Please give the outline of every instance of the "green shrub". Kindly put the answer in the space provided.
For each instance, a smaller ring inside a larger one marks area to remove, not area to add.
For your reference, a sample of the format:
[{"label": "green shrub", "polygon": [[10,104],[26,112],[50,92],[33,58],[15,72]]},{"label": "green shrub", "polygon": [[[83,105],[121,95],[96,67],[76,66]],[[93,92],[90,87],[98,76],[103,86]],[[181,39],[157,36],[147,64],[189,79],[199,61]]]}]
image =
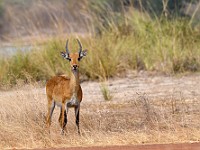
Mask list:
[{"label": "green shrub", "polygon": [[[156,71],[171,74],[185,72],[192,72],[199,71],[200,63],[200,32],[192,26],[188,18],[182,17],[167,18],[162,16],[152,19],[148,13],[138,11],[134,9],[131,9],[125,13],[121,13],[113,11],[104,10],[107,17],[106,24],[102,25],[101,19],[103,19],[97,15],[93,16],[94,24],[94,28],[97,27],[102,32],[99,34],[93,34],[80,39],[84,48],[88,48],[88,54],[86,58],[81,61],[81,69],[80,67],[81,76],[86,76],[92,80],[97,79],[104,80],[109,77],[112,77],[133,69],[138,70]],[[37,81],[44,81],[57,74],[69,74],[69,63],[60,56],[60,51],[64,51],[66,39],[55,38],[48,41],[41,46],[26,53],[19,52],[9,59],[0,61],[2,71],[0,74],[0,82],[4,82],[14,84],[19,79]],[[73,51],[73,52],[78,50],[78,46],[75,37],[71,36],[70,38],[69,49]]]}]

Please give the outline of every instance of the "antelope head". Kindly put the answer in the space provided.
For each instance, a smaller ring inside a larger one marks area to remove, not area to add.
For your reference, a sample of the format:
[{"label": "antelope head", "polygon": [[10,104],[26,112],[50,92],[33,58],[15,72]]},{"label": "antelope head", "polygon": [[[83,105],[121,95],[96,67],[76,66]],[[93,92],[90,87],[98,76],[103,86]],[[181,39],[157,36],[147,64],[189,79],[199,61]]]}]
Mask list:
[{"label": "antelope head", "polygon": [[77,39],[78,45],[79,45],[79,49],[78,52],[74,53],[70,53],[68,47],[68,40],[66,41],[66,45],[65,49],[66,47],[66,52],[61,52],[61,55],[70,62],[71,70],[74,71],[78,70],[79,66],[79,63],[82,58],[86,56],[87,52],[87,49],[83,50],[82,51],[82,46],[81,42]]}]

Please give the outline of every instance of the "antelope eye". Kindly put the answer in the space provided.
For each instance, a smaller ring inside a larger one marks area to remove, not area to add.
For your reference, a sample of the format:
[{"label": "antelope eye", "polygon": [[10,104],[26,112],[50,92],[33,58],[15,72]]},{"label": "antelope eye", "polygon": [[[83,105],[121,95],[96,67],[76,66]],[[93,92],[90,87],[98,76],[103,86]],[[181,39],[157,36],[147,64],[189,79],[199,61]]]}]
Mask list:
[{"label": "antelope eye", "polygon": [[68,58],[69,61],[71,61],[71,58]]},{"label": "antelope eye", "polygon": [[82,59],[79,57],[78,60],[79,61]]}]

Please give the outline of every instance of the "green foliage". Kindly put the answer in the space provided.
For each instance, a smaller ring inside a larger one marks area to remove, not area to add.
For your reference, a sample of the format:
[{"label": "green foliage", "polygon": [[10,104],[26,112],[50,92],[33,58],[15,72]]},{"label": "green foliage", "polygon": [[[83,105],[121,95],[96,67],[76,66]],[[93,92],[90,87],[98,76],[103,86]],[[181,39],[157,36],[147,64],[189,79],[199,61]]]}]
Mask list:
[{"label": "green foliage", "polygon": [[[105,80],[106,78],[115,76],[132,69],[138,70],[156,71],[170,74],[186,72],[191,72],[200,71],[200,33],[193,25],[192,27],[189,18],[175,16],[169,19],[169,18],[162,16],[153,19],[148,13],[138,11],[134,9],[131,9],[122,13],[119,13],[120,10],[112,10],[105,0],[103,1],[98,1],[99,4],[95,3],[95,5],[91,6],[94,12],[93,19],[94,27],[100,31],[96,34],[92,36],[85,36],[84,38],[80,39],[84,48],[88,49],[88,55],[80,63],[80,71],[81,76],[86,76],[90,79],[96,79]],[[60,51],[64,51],[65,43],[67,41],[56,38],[48,41],[38,48],[33,48],[33,50],[26,53],[18,52],[12,57],[6,60],[0,60],[0,67],[1,71],[0,76],[0,82],[8,83],[12,84],[16,83],[18,79],[22,79],[25,81],[44,81],[57,74],[69,74],[69,63],[60,56]],[[73,35],[70,39],[69,49],[75,51],[77,50],[77,44]],[[108,95],[107,89],[103,88],[104,95]]]},{"label": "green foliage", "polygon": [[3,4],[3,0],[0,0],[0,31],[3,25],[3,21],[1,20],[3,20],[4,12]]},{"label": "green foliage", "polygon": [[36,80],[40,80],[42,79],[42,75],[41,77],[39,73],[38,75],[39,68],[35,63],[34,65],[32,58],[31,59],[31,54],[27,53],[24,54],[23,52],[19,51],[13,57],[8,60],[5,61],[8,61],[4,64],[6,64],[8,68],[6,69],[5,74],[3,78],[3,80],[10,84],[16,84],[17,80],[20,79],[25,80],[23,81],[28,82],[33,79]]}]

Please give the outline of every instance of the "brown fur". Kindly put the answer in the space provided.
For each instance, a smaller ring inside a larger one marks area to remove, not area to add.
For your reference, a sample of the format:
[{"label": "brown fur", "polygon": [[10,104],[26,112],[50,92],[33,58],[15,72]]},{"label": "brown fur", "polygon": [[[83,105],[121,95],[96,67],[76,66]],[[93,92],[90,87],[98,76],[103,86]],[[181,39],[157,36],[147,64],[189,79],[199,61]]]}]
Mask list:
[{"label": "brown fur", "polygon": [[[47,82],[46,87],[46,92],[48,99],[55,100],[56,102],[60,102],[65,103],[72,97],[73,93],[73,88],[70,87],[70,78],[69,78],[65,76],[56,76],[52,78]],[[78,99],[81,103],[82,99],[82,90],[80,85],[77,85],[78,87],[77,94]],[[72,85],[75,87],[76,85]]]},{"label": "brown fur", "polygon": [[[48,103],[48,111],[46,120],[47,126],[48,127],[50,127],[51,122],[51,118],[55,105],[59,103],[61,106],[61,111],[59,119],[60,125],[63,132],[67,122],[67,116],[68,108],[70,107],[74,107],[75,109],[76,120],[76,124],[78,128],[78,132],[80,135],[79,126],[79,115],[80,103],[82,100],[82,91],[79,80],[79,70],[78,72],[79,64],[79,60],[78,62],[79,57],[79,53],[73,53],[69,55],[71,56],[70,57],[71,74],[70,78],[69,78],[65,76],[56,76],[52,78],[47,82],[46,87],[46,91]],[[74,98],[76,103],[72,103],[71,100],[73,100]],[[74,64],[77,68],[75,71],[74,68]]]}]

